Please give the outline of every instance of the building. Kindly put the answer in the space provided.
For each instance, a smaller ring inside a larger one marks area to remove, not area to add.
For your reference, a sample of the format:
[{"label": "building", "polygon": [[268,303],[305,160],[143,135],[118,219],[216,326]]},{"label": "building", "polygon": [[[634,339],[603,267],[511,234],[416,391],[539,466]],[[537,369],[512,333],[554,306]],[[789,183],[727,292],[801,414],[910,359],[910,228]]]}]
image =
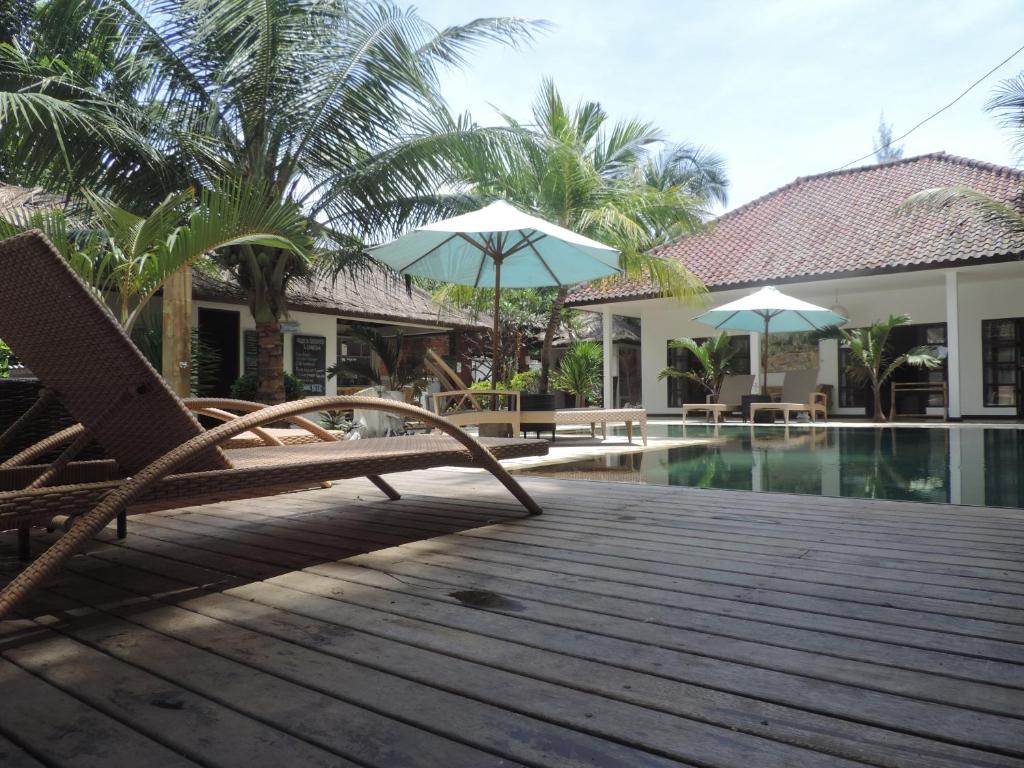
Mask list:
[{"label": "building", "polygon": [[[289,316],[281,322],[284,336],[284,369],[303,380],[308,395],[337,393],[338,381],[325,379],[324,370],[341,359],[372,358],[371,350],[351,333],[354,326],[374,326],[385,336],[400,330],[413,348],[429,348],[453,360],[458,371],[469,370],[464,339],[467,332],[488,331],[489,319],[439,307],[425,290],[381,268],[368,268],[352,275],[340,275],[336,281],[294,281],[289,288]],[[203,342],[216,348],[222,369],[208,395],[227,394],[230,384],[242,374],[256,371],[255,322],[249,310],[244,291],[235,283],[197,271],[193,273],[193,324]]]},{"label": "building", "polygon": [[[765,285],[774,285],[795,297],[835,309],[849,318],[848,327],[860,327],[893,314],[909,313],[912,324],[892,336],[896,351],[927,343],[938,347],[945,363],[939,371],[902,368],[898,379],[947,381],[951,418],[1024,418],[1024,239],[961,209],[899,213],[898,206],[913,193],[934,187],[965,186],[1021,208],[1024,191],[1024,172],[939,152],[885,164],[804,177],[719,217],[705,231],[677,239],[659,248],[657,254],[681,261],[708,285],[708,306],[725,303]],[[712,329],[691,319],[703,309],[660,297],[650,283],[620,280],[578,287],[569,297],[569,306],[639,319],[641,331],[640,373],[643,402],[651,413],[677,413],[676,407],[694,395],[676,382],[657,381],[657,372],[668,364],[687,365],[666,346],[674,337],[708,337]],[[841,363],[844,352],[834,340],[808,345],[799,338],[782,338],[770,357],[769,387],[778,383],[786,367],[818,367],[819,383],[832,386],[832,415],[864,415],[866,392],[845,379]],[[734,340],[741,349],[740,368],[757,373],[760,368],[758,336],[742,334]],[[900,411],[938,413],[941,397],[924,394],[918,402],[901,403]],[[606,379],[606,393],[615,383]]]}]

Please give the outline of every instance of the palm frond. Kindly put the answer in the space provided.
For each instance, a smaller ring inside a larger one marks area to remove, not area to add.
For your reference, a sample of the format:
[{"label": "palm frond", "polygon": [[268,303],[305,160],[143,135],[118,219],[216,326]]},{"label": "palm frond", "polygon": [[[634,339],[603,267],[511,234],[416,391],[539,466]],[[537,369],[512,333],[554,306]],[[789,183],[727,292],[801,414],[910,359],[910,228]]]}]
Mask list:
[{"label": "palm frond", "polygon": [[954,186],[924,190],[912,195],[899,206],[898,212],[905,214],[920,210],[937,211],[959,211],[977,216],[983,221],[1013,235],[1024,235],[1024,215],[1012,206],[965,186]]}]

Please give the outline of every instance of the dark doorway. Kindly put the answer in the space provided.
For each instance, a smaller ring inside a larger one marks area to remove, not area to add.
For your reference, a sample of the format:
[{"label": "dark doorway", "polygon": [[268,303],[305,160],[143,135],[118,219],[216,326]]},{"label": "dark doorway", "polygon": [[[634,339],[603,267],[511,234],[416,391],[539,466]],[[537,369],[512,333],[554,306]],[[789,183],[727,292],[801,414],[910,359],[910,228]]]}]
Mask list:
[{"label": "dark doorway", "polygon": [[[708,392],[697,382],[684,378],[667,378],[668,389],[667,398],[668,406],[675,408],[687,403],[704,403]],[[730,336],[730,344],[736,351],[731,362],[731,374],[750,374],[750,338],[748,334]],[[668,365],[682,371],[699,371],[700,365],[688,350],[669,347],[667,351]],[[693,338],[698,344],[706,341],[707,337]]]},{"label": "dark doorway", "polygon": [[194,351],[194,385],[199,396],[216,397],[229,397],[231,386],[239,375],[240,337],[240,314],[236,311],[199,308],[198,313],[198,332],[197,347]]},{"label": "dark doorway", "polygon": [[[897,369],[882,388],[882,400],[885,411],[889,410],[891,383],[941,383],[946,381],[946,323],[897,326],[893,329],[888,339],[888,356],[890,360],[919,346],[930,346],[937,349],[943,363],[935,369],[904,365]],[[839,356],[839,403],[841,407],[863,407],[867,416],[874,409],[870,383],[854,383],[846,369],[850,351],[840,343]],[[925,415],[927,407],[942,408],[943,398],[940,391],[931,392],[923,391],[899,394],[898,410],[900,415]]]},{"label": "dark doorway", "polygon": [[1015,406],[1017,419],[1024,419],[1024,318],[1005,318],[1007,319],[984,320],[982,324],[984,407],[1000,407]]}]

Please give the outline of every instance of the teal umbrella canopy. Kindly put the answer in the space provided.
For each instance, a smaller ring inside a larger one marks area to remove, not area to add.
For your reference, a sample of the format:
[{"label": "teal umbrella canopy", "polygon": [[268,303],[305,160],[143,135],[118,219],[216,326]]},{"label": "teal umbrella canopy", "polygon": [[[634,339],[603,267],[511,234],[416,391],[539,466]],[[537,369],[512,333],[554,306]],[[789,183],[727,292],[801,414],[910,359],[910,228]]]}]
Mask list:
[{"label": "teal umbrella canopy", "polygon": [[496,386],[499,375],[499,308],[501,287],[528,288],[571,285],[621,273],[618,250],[523,212],[503,201],[497,201],[479,210],[420,227],[387,244],[369,249],[372,257],[399,272],[449,283],[495,289],[492,383]]},{"label": "teal umbrella canopy", "polygon": [[739,299],[710,310],[698,316],[696,320],[720,330],[732,330],[762,333],[762,388],[767,384],[767,335],[771,332],[798,332],[820,330],[845,323],[848,319],[829,310],[784,294],[773,287],[766,287]]},{"label": "teal umbrella canopy", "polygon": [[524,288],[569,285],[620,273],[618,250],[523,212],[505,202],[498,201],[479,210],[420,227],[390,243],[372,248],[370,255],[399,272],[456,284],[491,288],[496,286]]}]

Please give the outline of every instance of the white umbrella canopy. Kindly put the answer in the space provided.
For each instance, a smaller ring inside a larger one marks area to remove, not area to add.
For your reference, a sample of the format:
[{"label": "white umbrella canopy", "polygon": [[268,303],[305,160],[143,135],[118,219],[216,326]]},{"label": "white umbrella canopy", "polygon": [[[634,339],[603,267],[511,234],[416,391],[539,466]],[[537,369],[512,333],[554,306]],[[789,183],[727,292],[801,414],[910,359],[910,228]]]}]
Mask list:
[{"label": "white umbrella canopy", "polygon": [[402,273],[456,284],[495,289],[492,382],[495,386],[498,378],[499,320],[500,291],[502,287],[527,288],[570,285],[620,273],[618,250],[523,212],[503,201],[497,201],[479,210],[420,227],[390,243],[372,248],[370,252],[375,259]]},{"label": "white umbrella canopy", "polygon": [[720,330],[736,330],[762,333],[762,373],[761,384],[763,392],[767,382],[767,336],[769,332],[797,332],[818,330],[845,323],[848,319],[832,311],[787,295],[772,287],[765,287],[749,295],[710,310],[698,316],[696,320]]}]

